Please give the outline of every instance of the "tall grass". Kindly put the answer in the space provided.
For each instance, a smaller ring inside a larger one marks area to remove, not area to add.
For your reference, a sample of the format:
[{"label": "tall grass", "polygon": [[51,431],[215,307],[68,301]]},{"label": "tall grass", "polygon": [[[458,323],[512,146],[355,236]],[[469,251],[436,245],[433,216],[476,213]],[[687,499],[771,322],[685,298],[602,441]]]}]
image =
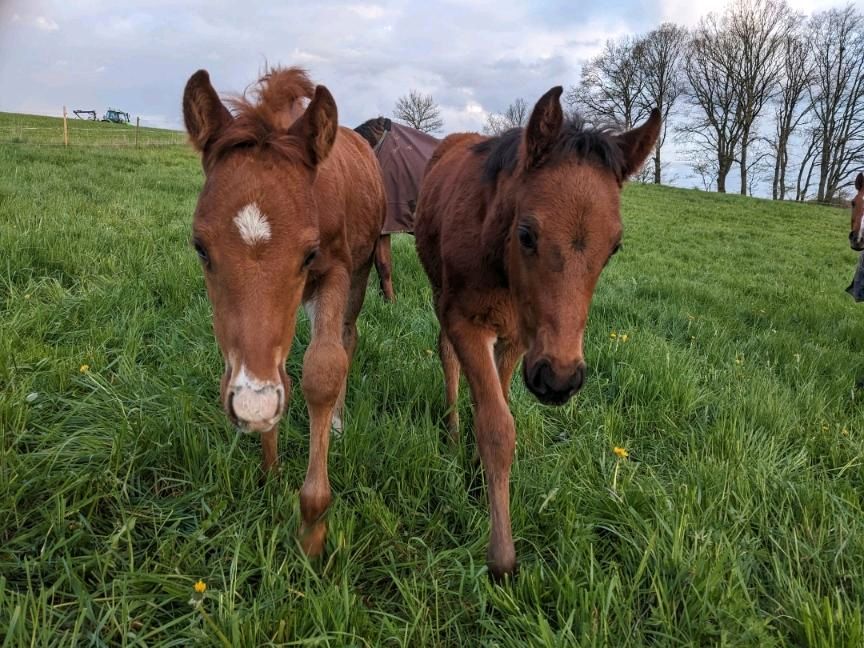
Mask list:
[{"label": "tall grass", "polygon": [[[522,568],[514,582],[498,587],[488,580],[484,560],[488,524],[482,473],[473,461],[470,408],[463,386],[464,447],[454,450],[443,440],[443,381],[434,348],[437,327],[410,236],[394,239],[397,306],[388,305],[371,289],[360,322],[360,343],[350,378],[345,435],[333,443],[330,461],[334,498],[325,558],[310,564],[297,549],[298,491],[305,469],[307,415],[298,389],[281,428],[282,473],[262,480],[257,439],[236,435],[218,405],[219,356],[200,270],[188,244],[192,209],[202,179],[197,159],[186,150],[67,150],[21,144],[0,146],[0,631],[4,645],[168,645],[209,644],[590,646],[757,645],[861,646],[864,593],[864,415],[856,382],[864,373],[864,313],[844,293],[856,259],[846,246],[845,211],[635,185],[624,192],[625,244],[600,280],[586,337],[589,382],[571,404],[558,410],[538,405],[516,379],[512,396],[519,440],[512,478],[513,527]],[[303,317],[287,369],[296,379],[309,330]],[[200,605],[191,599],[198,578],[209,586]],[[612,447],[626,447],[631,457],[619,460]]]}]

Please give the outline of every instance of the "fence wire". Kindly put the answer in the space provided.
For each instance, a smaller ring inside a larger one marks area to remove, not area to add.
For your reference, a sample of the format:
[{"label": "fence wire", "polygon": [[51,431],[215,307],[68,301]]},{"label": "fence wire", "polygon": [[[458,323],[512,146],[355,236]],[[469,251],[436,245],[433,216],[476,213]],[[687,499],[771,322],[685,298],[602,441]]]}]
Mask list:
[{"label": "fence wire", "polygon": [[[106,125],[102,127],[95,126],[93,122],[74,122],[70,120],[68,124],[68,143],[70,147],[83,146],[106,147],[136,147],[136,129],[134,125]],[[55,126],[0,125],[0,143],[54,146],[64,146],[63,125]],[[181,132],[142,127],[138,132],[137,147],[176,146],[187,143],[187,136]]]}]

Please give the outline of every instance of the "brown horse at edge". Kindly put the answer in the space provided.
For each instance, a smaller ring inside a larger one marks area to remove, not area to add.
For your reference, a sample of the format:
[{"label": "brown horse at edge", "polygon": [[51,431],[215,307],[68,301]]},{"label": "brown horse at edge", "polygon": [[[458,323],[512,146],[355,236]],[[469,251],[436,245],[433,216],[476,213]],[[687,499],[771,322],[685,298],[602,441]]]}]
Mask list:
[{"label": "brown horse at edge", "polygon": [[849,239],[850,245],[854,251],[864,251],[864,173],[858,173],[854,184],[856,195],[851,202],[851,206],[852,212]]},{"label": "brown horse at edge", "polygon": [[386,211],[385,195],[377,160],[366,142],[350,129],[338,127],[336,102],[325,86],[315,86],[302,69],[273,69],[259,80],[252,101],[244,97],[233,102],[233,114],[220,100],[205,70],[199,70],[188,79],[183,98],[184,121],[192,143],[201,155],[205,178],[193,220],[193,243],[202,264],[206,287],[213,309],[214,332],[225,361],[220,398],[229,417],[241,430],[261,433],[264,470],[277,466],[277,428],[292,386],[283,366],[293,343],[297,309],[302,302],[310,318],[311,340],[303,358],[302,387],[310,418],[309,467],[300,493],[301,545],[308,556],[321,553],[327,531],[323,516],[331,501],[327,462],[331,426],[341,428],[347,372],[357,341],[356,321],[363,302],[374,252]]},{"label": "brown horse at edge", "polygon": [[618,135],[586,128],[580,122],[564,120],[558,86],[548,91],[535,105],[526,129],[515,129],[493,139],[470,133],[447,136],[430,161],[418,200],[415,234],[418,254],[432,285],[435,310],[440,324],[439,351],[444,373],[449,428],[454,438],[458,438],[457,391],[461,367],[468,381],[473,404],[476,439],[487,482],[491,524],[487,561],[494,578],[513,573],[517,565],[509,512],[509,474],[515,451],[515,425],[508,404],[509,385],[517,362],[524,355],[522,375],[528,390],[544,403],[563,405],[582,386],[586,372],[582,347],[590,303],[598,276],[621,242],[620,194],[624,180],[639,169],[657,141],[661,120],[657,109],[642,126]]}]

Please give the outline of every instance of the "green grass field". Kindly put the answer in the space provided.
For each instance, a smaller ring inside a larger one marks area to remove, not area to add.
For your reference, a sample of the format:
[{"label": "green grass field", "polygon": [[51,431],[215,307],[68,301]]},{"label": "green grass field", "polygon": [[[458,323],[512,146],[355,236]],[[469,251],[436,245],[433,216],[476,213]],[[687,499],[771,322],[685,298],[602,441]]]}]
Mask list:
[{"label": "green grass field", "polygon": [[[9,144],[22,144],[58,146],[64,146],[63,125],[63,118],[0,112],[0,145]],[[70,111],[67,118],[69,147],[95,146],[102,147],[132,147],[136,146],[135,131],[135,116],[133,115],[131,124],[118,124],[77,119]],[[185,133],[169,130],[141,126],[138,135],[138,146],[143,147],[182,145],[187,139]],[[101,119],[102,111],[97,111],[97,116]]]},{"label": "green grass field", "polygon": [[[435,349],[437,326],[411,237],[395,238],[396,306],[390,306],[371,290],[360,320],[361,341],[350,377],[345,435],[333,443],[330,462],[334,497],[325,558],[310,564],[294,543],[299,517],[297,493],[307,464],[307,417],[299,388],[281,425],[282,474],[261,482],[259,441],[234,432],[217,403],[221,359],[212,335],[202,275],[189,244],[191,216],[202,177],[197,158],[183,147],[133,150],[3,144],[0,148],[0,641],[3,646],[147,645],[524,646],[861,646],[864,642],[864,402],[855,382],[864,375],[864,311],[844,293],[857,259],[847,246],[848,212],[640,185],[625,190],[625,248],[609,265],[597,289],[586,341],[589,382],[562,410],[540,406],[516,378],[511,401],[519,435],[512,480],[513,528],[522,571],[512,584],[492,585],[484,564],[488,522],[482,473],[474,464],[468,391],[460,393],[466,447],[454,449],[444,441],[442,379]],[[288,369],[296,380],[309,329],[302,317]],[[189,603],[198,578],[209,586],[199,608]],[[629,459],[615,457],[614,446],[627,448]]]}]

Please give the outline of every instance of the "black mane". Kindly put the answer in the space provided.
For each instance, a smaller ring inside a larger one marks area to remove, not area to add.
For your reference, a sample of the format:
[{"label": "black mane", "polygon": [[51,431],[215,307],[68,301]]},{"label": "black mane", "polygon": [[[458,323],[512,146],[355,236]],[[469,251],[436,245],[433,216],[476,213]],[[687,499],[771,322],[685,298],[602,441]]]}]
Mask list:
[{"label": "black mane", "polygon": [[[550,154],[544,163],[544,167],[569,158],[576,158],[608,169],[613,172],[620,183],[624,181],[625,155],[614,140],[615,132],[610,129],[586,127],[585,122],[578,117],[566,120]],[[483,175],[484,181],[495,183],[502,171],[511,175],[518,165],[520,146],[524,130],[520,127],[510,129],[502,134],[488,139],[475,145],[472,149],[475,153],[487,156],[484,164]]]},{"label": "black mane", "polygon": [[381,116],[370,119],[353,129],[359,134],[374,148],[377,144],[385,132],[390,130],[392,122],[389,118]]}]

